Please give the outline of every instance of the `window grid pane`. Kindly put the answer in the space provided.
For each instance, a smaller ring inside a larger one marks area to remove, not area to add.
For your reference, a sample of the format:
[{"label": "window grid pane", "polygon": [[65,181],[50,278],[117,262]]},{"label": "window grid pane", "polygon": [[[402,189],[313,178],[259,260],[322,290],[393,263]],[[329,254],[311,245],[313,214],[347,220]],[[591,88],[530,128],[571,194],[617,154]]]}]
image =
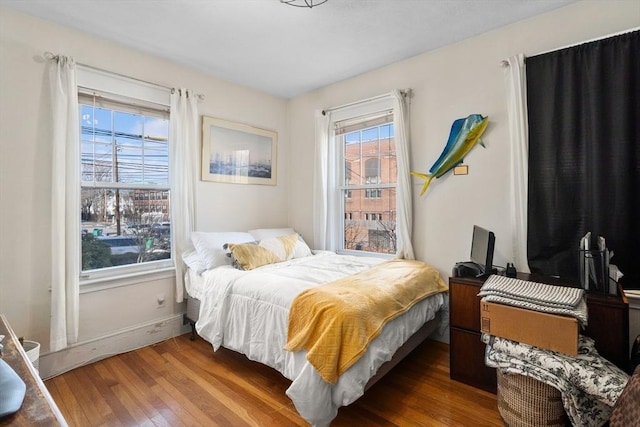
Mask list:
[{"label": "window grid pane", "polygon": [[395,233],[396,223],[396,188],[391,188],[375,189],[380,192],[380,197],[373,199],[365,197],[366,189],[352,190],[342,190],[351,192],[351,197],[343,197],[344,223],[344,249],[392,254],[396,252],[396,237]]},{"label": "window grid pane", "polygon": [[168,130],[168,119],[121,111],[80,104],[81,131],[81,186],[82,271],[92,271],[117,266],[142,263],[171,258],[169,169]]},{"label": "window grid pane", "polygon": [[108,110],[87,105],[81,105],[82,167],[82,182],[108,182],[132,184],[146,184],[167,185],[169,181],[168,142],[168,120],[163,118],[149,117],[142,115]]},{"label": "window grid pane", "polygon": [[341,190],[341,194],[344,228],[342,233],[344,249],[391,254],[396,252],[396,193],[397,169],[393,128],[393,123],[387,123],[382,125],[347,133],[337,138],[343,146],[343,167],[344,185]]}]

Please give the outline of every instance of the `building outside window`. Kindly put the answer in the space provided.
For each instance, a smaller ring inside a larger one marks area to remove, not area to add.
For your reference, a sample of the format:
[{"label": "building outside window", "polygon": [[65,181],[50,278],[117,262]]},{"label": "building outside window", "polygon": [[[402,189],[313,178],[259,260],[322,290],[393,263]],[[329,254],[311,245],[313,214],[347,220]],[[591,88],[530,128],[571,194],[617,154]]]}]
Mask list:
[{"label": "building outside window", "polygon": [[[376,157],[367,159],[365,163],[365,184],[376,184],[380,182],[380,159]],[[377,188],[369,188],[365,190],[365,198],[380,198],[382,193],[381,189]]]}]

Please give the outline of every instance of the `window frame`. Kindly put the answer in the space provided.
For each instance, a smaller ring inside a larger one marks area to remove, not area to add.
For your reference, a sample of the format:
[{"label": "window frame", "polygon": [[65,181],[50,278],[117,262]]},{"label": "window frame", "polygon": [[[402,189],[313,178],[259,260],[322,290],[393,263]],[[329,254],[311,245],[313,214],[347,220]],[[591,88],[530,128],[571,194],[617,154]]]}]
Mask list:
[{"label": "window frame", "polygon": [[[365,251],[366,250],[345,249],[345,231],[346,221],[345,200],[350,199],[347,195],[354,190],[394,189],[398,188],[397,177],[394,183],[358,184],[359,185],[346,184],[346,159],[344,153],[344,140],[334,131],[343,123],[347,124],[337,132],[344,134],[349,133],[358,127],[358,123],[364,123],[370,125],[360,128],[362,130],[389,124],[394,124],[393,120],[394,106],[391,98],[383,98],[357,104],[353,107],[341,109],[331,114],[330,128],[334,130],[332,141],[335,146],[335,158],[336,188],[336,195],[335,200],[339,201],[337,208],[328,213],[333,219],[329,224],[333,224],[330,231],[333,235],[337,246],[335,251],[339,254],[362,256],[370,256],[391,259],[395,254]],[[378,171],[378,181],[380,181],[380,171]],[[363,220],[366,212],[362,211]],[[394,148],[394,155],[398,154]],[[394,209],[397,210],[397,201]],[[381,164],[377,164],[380,170]]]},{"label": "window frame", "polygon": [[[81,105],[87,105],[80,99],[88,94],[93,93],[105,97],[106,108],[122,112],[140,114],[141,110],[145,112],[155,112],[155,114],[145,114],[149,117],[157,117],[159,111],[166,114],[166,119],[170,122],[170,89],[120,75],[114,74],[84,66],[77,65],[77,75],[79,107],[77,114],[81,114]],[[80,268],[78,272],[81,292],[138,283],[142,280],[152,280],[170,277],[175,275],[174,242],[171,238],[171,257],[167,259],[83,271],[81,259],[78,264]],[[82,181],[82,167],[76,179],[78,188],[112,188],[150,190],[160,192],[171,191],[169,180],[166,185],[159,185],[117,183],[113,181],[105,182],[96,182]],[[73,220],[79,230],[81,227],[81,215],[77,214]],[[82,240],[78,242],[80,248],[78,257],[82,258]],[[171,163],[169,159],[169,175],[171,174]],[[168,160],[172,151],[168,147]],[[170,138],[171,133],[169,124],[168,137]],[[81,136],[78,143],[82,144]]]}]

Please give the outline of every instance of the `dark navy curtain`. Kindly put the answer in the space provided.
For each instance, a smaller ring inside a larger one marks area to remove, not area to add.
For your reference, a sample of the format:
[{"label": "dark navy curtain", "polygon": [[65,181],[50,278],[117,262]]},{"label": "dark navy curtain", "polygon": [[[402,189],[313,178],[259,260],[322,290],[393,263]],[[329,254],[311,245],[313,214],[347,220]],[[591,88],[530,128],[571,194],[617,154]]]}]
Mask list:
[{"label": "dark navy curtain", "polygon": [[625,275],[622,284],[628,288],[640,288],[640,30],[533,57],[526,59],[528,117],[529,121],[528,258],[531,271],[577,281],[579,274],[579,241],[586,232],[605,237],[608,248],[615,251],[611,263],[616,264]]}]

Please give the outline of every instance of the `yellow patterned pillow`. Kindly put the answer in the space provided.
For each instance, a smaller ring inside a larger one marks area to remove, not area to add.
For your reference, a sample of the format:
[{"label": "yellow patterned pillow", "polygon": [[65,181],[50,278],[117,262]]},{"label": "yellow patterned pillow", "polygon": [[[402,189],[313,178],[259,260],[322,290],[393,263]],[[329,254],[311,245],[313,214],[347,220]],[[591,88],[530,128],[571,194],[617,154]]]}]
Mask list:
[{"label": "yellow patterned pillow", "polygon": [[227,246],[231,253],[230,252],[234,267],[244,270],[250,270],[265,265],[273,263],[280,262],[280,259],[271,251],[261,246],[254,244],[248,243],[246,244],[228,244]]},{"label": "yellow patterned pillow", "polygon": [[271,251],[282,261],[288,260],[294,258],[294,250],[298,240],[298,234],[293,234],[291,235],[287,235],[264,239],[260,241],[259,245]]},{"label": "yellow patterned pillow", "polygon": [[298,234],[282,236],[264,239],[257,245],[253,243],[237,244],[231,244],[225,245],[230,252],[234,267],[244,270],[250,270],[265,265],[289,260],[294,257],[294,250],[298,241]]}]

